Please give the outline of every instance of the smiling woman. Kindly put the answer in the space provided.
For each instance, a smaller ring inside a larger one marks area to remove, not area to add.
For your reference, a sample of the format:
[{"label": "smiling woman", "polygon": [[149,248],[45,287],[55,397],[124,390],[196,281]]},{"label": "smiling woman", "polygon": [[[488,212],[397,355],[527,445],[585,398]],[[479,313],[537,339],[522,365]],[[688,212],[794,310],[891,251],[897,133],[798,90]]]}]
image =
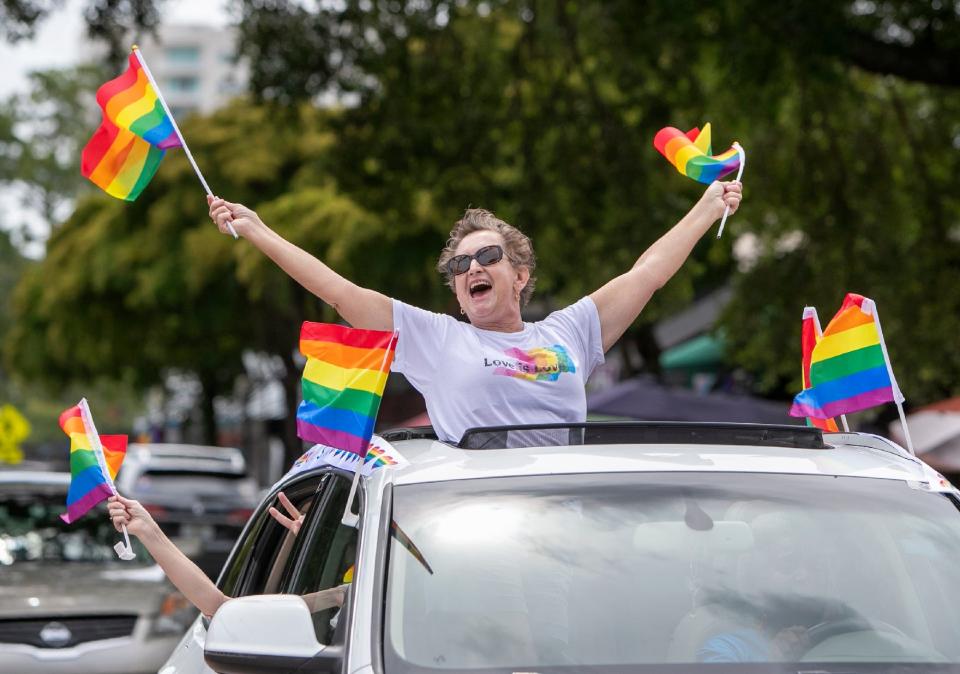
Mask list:
[{"label": "smiling woman", "polygon": [[[331,306],[354,328],[400,331],[392,370],[402,372],[425,398],[428,413],[440,440],[456,442],[472,427],[550,423],[581,422],[586,419],[585,382],[604,355],[632,323],[654,293],[676,273],[696,243],[728,207],[733,213],[741,199],[741,184],[713,182],[689,213],[639,257],[631,269],[610,281],[595,292],[537,322],[524,322],[520,312],[534,291],[536,258],[531,240],[519,230],[484,209],[469,209],[455,225],[436,266],[454,293],[467,323],[446,315],[423,310],[351,283],[313,256],[278,236],[249,207],[208,196],[209,214],[224,234],[231,226],[304,287]],[[534,440],[539,444],[554,444],[540,435]]]}]

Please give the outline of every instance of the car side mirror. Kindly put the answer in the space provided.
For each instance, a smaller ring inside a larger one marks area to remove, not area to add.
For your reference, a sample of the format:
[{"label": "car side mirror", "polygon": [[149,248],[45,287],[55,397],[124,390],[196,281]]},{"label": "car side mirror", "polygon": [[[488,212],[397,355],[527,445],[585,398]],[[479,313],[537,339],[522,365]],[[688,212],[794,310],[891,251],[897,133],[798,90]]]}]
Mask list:
[{"label": "car side mirror", "polygon": [[223,604],[211,619],[205,641],[204,658],[209,667],[220,674],[240,674],[298,672],[307,672],[332,674],[341,670],[343,651],[341,646],[324,646],[317,641],[311,615],[306,603],[301,597],[293,595],[256,595],[230,600]]}]

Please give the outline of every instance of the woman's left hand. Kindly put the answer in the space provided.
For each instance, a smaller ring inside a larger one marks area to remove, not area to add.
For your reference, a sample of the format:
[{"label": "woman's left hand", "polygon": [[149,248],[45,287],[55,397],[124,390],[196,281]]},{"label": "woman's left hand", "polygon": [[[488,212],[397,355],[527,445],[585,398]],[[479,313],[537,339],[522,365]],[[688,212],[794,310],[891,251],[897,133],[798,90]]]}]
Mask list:
[{"label": "woman's left hand", "polygon": [[722,182],[714,181],[707,188],[700,200],[700,205],[707,209],[713,221],[720,219],[726,207],[729,206],[731,215],[736,212],[742,197],[742,184],[736,181]]}]

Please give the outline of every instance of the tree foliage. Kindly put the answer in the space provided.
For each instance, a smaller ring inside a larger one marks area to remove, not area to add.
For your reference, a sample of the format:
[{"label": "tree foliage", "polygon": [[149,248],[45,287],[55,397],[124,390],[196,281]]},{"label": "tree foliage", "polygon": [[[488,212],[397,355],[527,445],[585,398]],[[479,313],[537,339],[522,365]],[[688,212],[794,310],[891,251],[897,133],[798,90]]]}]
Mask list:
[{"label": "tree foliage", "polygon": [[[98,117],[93,112],[93,92],[106,78],[104,69],[95,65],[84,65],[66,69],[37,71],[30,74],[27,92],[14,94],[0,104],[0,185],[16,187],[25,212],[36,213],[47,226],[54,226],[68,215],[76,195],[87,185],[78,170],[79,152],[91,136]],[[50,231],[32,231],[36,224],[8,213],[4,227],[15,232],[17,238],[28,243],[32,237],[44,241]],[[81,114],[77,111],[88,111],[92,114]]]},{"label": "tree foliage", "polygon": [[[420,305],[448,311],[453,301],[433,270],[434,259],[456,217],[469,205],[489,207],[533,236],[539,256],[539,309],[564,304],[628,268],[640,253],[686,211],[702,190],[679,176],[651,148],[656,129],[713,122],[717,149],[738,138],[748,150],[745,203],[720,242],[706,236],[682,271],[654,300],[627,337],[652,362],[658,353],[651,326],[699,295],[731,281],[737,292],[723,323],[735,362],[755,374],[759,389],[781,396],[799,387],[799,317],[804,303],[817,305],[825,323],[848,290],[877,299],[901,386],[917,402],[955,393],[960,357],[954,347],[960,316],[960,208],[953,184],[960,167],[960,102],[953,71],[937,66],[956,46],[957,9],[912,2],[725,3],[597,1],[407,2],[362,0],[312,4],[241,1],[241,49],[252,58],[254,98],[184,126],[194,154],[216,192],[254,207],[269,224],[355,281]],[[7,341],[7,360],[26,376],[71,379],[106,375],[143,385],[166,367],[196,371],[210,397],[236,376],[244,347],[279,355],[287,366],[287,398],[296,400],[294,350],[300,320],[333,315],[247,244],[220,236],[209,223],[202,192],[185,158],[174,150],[140,200],[130,205],[98,196],[85,199],[50,241],[46,260],[25,275],[16,293],[17,323]],[[754,241],[756,256],[735,260],[731,251],[738,236]],[[346,107],[320,110],[315,97],[334,90]]]},{"label": "tree foliage", "polygon": [[[158,25],[161,11],[165,4],[164,0],[85,0],[83,11],[89,37],[107,45],[111,63],[116,64],[121,62],[128,50],[128,35],[135,30],[152,30]],[[33,37],[37,28],[51,13],[62,9],[65,0],[4,0],[0,5],[0,36],[11,42]]]},{"label": "tree foliage", "polygon": [[[288,366],[288,388],[294,403],[298,370],[292,362],[302,319],[321,315],[318,302],[247,245],[219,234],[209,221],[203,190],[182,152],[170,153],[147,191],[135,203],[120,202],[100,194],[88,195],[49,241],[47,257],[23,276],[14,298],[18,320],[7,338],[7,361],[22,377],[66,384],[105,378],[141,387],[158,382],[164,371],[183,370],[195,373],[204,387],[207,421],[212,422],[212,398],[228,391],[242,369],[241,352],[246,349],[280,355]],[[373,249],[380,221],[319,180],[331,140],[324,128],[326,114],[306,106],[286,124],[271,124],[271,110],[238,105],[209,119],[196,118],[183,126],[195,156],[212,186],[228,186],[232,197],[258,207],[285,237],[324,257],[359,280],[382,284],[387,274],[378,275],[358,253]],[[213,423],[208,423],[208,440],[213,440]]]}]

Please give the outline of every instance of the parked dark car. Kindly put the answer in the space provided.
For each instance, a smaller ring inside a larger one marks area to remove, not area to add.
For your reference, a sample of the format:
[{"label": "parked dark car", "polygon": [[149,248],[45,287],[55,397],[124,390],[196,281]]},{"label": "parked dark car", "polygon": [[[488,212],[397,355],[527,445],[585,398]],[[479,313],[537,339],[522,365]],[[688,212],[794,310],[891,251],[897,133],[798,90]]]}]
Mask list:
[{"label": "parked dark car", "polygon": [[170,538],[212,578],[216,577],[240,532],[259,500],[256,482],[247,475],[245,459],[237,448],[173,444],[131,444],[117,479],[117,487],[121,494],[140,501]]}]

